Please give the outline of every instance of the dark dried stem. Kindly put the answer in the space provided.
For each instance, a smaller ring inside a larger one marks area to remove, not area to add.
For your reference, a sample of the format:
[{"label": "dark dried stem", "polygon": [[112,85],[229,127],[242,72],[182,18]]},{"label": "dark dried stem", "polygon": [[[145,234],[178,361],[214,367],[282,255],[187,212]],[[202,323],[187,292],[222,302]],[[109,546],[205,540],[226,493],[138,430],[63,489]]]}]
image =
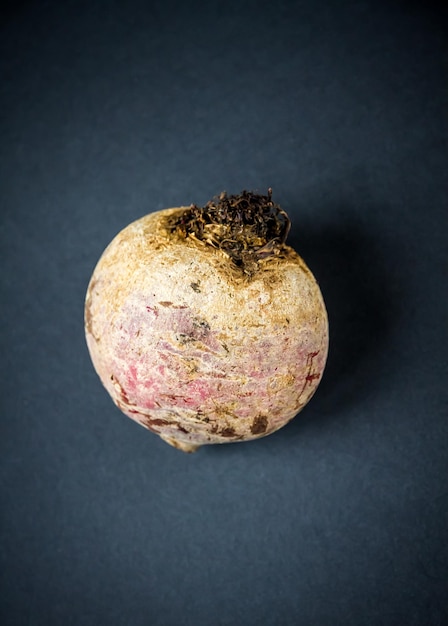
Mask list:
[{"label": "dark dried stem", "polygon": [[272,201],[272,190],[269,188],[267,196],[246,191],[236,195],[229,196],[224,192],[210,201],[203,208],[193,205],[169,222],[168,229],[184,238],[189,237],[203,242],[226,253],[235,265],[245,270],[262,260],[279,254],[290,230],[290,221],[285,211]]}]

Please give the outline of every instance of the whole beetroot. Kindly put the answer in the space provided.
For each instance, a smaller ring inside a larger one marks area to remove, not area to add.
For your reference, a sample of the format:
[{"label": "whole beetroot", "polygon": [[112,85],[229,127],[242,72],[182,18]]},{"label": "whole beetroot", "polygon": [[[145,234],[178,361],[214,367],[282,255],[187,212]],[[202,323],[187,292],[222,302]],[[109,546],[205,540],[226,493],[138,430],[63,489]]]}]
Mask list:
[{"label": "whole beetroot", "polygon": [[258,438],[276,431],[293,418],[311,398],[322,376],[328,351],[328,320],[321,292],[311,272],[297,253],[284,243],[290,226],[288,216],[272,201],[270,189],[267,196],[246,192],[231,197],[224,194],[201,209],[195,205],[154,212],[132,223],[118,234],[101,256],[88,286],[85,308],[85,325],[87,344],[97,373],[117,406],[128,416],[159,435],[168,443],[189,453],[206,444],[234,442]]}]

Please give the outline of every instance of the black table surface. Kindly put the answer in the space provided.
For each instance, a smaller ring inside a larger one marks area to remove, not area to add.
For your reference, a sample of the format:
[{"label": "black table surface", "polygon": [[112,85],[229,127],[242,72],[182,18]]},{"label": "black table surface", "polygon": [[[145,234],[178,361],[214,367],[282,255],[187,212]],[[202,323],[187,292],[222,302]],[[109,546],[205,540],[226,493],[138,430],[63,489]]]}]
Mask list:
[{"label": "black table surface", "polygon": [[[424,626],[448,624],[447,182],[446,83],[446,14],[430,1],[205,1],[51,1],[6,3],[1,16],[0,176],[1,242],[1,553],[0,624],[6,625],[255,626]],[[254,442],[205,447],[194,455],[182,454],[122,415],[109,399],[93,369],[84,341],[83,306],[87,282],[102,251],[119,230],[144,214],[173,205],[202,204],[220,191],[268,190],[293,219],[290,241],[311,267],[322,288],[330,317],[331,345],[326,374],[313,400],[297,418],[276,434]]]}]

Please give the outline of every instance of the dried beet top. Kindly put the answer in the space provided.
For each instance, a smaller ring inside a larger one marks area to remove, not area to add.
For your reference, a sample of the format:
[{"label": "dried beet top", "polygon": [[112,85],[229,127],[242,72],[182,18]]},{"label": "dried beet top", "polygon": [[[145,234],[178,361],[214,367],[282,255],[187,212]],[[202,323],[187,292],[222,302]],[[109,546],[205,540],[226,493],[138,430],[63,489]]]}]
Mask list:
[{"label": "dried beet top", "polygon": [[235,265],[247,272],[258,261],[279,254],[286,240],[290,227],[290,221],[285,211],[272,201],[272,191],[270,188],[267,195],[244,191],[240,194],[229,196],[224,192],[217,198],[211,200],[203,208],[194,205],[169,219],[168,230],[183,238],[191,238],[225,252]]}]

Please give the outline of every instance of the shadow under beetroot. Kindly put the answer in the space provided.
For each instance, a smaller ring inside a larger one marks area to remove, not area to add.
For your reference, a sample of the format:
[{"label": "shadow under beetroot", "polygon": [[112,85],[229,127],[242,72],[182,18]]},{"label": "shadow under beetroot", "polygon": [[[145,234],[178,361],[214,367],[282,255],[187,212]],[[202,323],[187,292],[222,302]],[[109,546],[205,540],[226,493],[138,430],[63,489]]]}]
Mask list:
[{"label": "shadow under beetroot", "polygon": [[298,251],[313,272],[321,288],[328,312],[330,332],[330,348],[324,376],[314,396],[299,418],[293,420],[286,430],[303,427],[308,418],[321,422],[335,418],[343,411],[362,401],[367,394],[373,393],[377,384],[378,361],[387,349],[388,342],[399,315],[399,304],[390,279],[380,233],[367,232],[360,222],[345,217],[343,221],[331,224],[321,230],[302,225],[301,233],[292,230],[288,243]]}]

